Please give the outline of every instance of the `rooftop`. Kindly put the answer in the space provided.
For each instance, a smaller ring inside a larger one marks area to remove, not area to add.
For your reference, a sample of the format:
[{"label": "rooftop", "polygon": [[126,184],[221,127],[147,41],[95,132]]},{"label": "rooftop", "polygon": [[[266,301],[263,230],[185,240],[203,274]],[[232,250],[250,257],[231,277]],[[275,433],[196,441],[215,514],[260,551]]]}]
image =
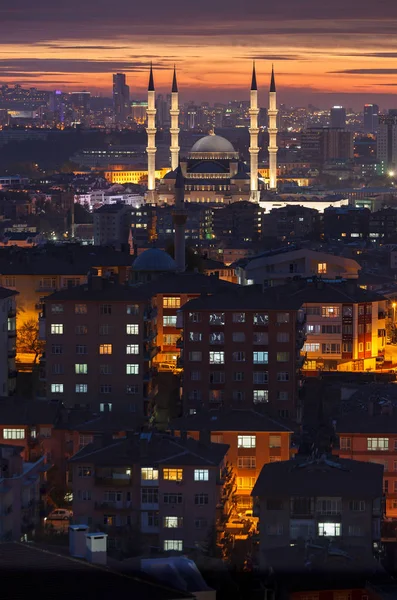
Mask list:
[{"label": "rooftop", "polygon": [[28,400],[20,400],[16,398],[0,397],[0,423],[3,425],[24,425],[51,424],[55,423],[56,418],[59,413],[59,407],[57,403],[49,403],[44,401]]},{"label": "rooftop", "polygon": [[9,288],[0,287],[0,300],[2,300],[10,297],[15,296],[20,293],[15,290],[7,289]]},{"label": "rooftop", "polygon": [[292,432],[287,427],[267,416],[253,409],[222,409],[218,410],[201,411],[197,414],[175,419],[170,424],[171,430],[192,431],[228,431],[245,432],[249,431],[258,432]]}]

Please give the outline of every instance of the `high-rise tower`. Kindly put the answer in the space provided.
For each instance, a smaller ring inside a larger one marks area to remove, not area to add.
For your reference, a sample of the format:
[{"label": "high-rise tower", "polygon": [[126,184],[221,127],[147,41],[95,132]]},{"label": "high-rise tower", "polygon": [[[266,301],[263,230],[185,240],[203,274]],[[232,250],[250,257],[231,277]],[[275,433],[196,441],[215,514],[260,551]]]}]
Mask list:
[{"label": "high-rise tower", "polygon": [[113,103],[115,119],[116,123],[121,124],[125,124],[131,111],[130,102],[129,87],[126,83],[126,78],[125,74],[119,73],[113,75]]},{"label": "high-rise tower", "polygon": [[180,151],[179,142],[179,117],[180,109],[179,111],[178,90],[176,73],[176,69],[174,65],[171,101],[171,108],[170,112],[171,118],[171,126],[170,130],[171,138],[171,145],[170,149],[171,157],[171,166],[172,170],[177,169],[179,162],[179,149]]},{"label": "high-rise tower", "polygon": [[146,114],[147,112],[147,147],[146,149],[148,157],[148,184],[147,203],[154,204],[156,192],[155,187],[155,167],[156,145],[155,137],[156,133],[155,117],[156,117],[155,97],[155,93],[153,73],[152,64],[150,70],[148,89],[148,104]]},{"label": "high-rise tower", "polygon": [[186,267],[185,262],[185,226],[187,218],[187,213],[185,209],[184,196],[184,190],[185,184],[183,174],[180,166],[178,166],[176,171],[174,208],[172,212],[175,233],[174,244],[174,256],[176,263],[178,272],[184,272]]},{"label": "high-rise tower", "polygon": [[258,141],[258,136],[259,132],[258,121],[259,110],[258,105],[258,94],[256,77],[255,62],[253,66],[251,89],[250,94],[250,107],[249,111],[250,119],[250,145],[249,149],[250,157],[250,200],[257,202],[259,201],[258,183],[258,156],[259,152]]},{"label": "high-rise tower", "polygon": [[277,144],[277,116],[278,112],[277,108],[276,91],[274,72],[273,66],[272,68],[271,80],[269,94],[269,102],[268,117],[269,123],[268,127],[269,141],[268,149],[269,155],[269,188],[273,190],[277,189],[277,153],[278,149]]}]

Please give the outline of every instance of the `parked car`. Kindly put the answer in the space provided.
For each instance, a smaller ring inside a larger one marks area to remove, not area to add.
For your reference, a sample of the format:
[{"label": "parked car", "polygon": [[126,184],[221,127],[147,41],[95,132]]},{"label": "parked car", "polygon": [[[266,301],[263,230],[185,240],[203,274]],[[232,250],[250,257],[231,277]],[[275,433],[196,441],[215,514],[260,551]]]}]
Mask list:
[{"label": "parked car", "polygon": [[45,521],[58,520],[69,520],[73,517],[73,513],[71,510],[65,509],[56,509],[51,512],[48,516],[44,518]]}]

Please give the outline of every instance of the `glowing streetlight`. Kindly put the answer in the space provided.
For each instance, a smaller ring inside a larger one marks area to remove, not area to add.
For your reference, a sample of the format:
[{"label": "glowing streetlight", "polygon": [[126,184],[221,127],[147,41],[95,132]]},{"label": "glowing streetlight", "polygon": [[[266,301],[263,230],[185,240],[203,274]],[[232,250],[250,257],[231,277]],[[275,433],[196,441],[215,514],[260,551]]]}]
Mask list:
[{"label": "glowing streetlight", "polygon": [[389,171],[388,174],[388,176],[392,178],[393,177],[395,176],[395,172],[393,171]]}]

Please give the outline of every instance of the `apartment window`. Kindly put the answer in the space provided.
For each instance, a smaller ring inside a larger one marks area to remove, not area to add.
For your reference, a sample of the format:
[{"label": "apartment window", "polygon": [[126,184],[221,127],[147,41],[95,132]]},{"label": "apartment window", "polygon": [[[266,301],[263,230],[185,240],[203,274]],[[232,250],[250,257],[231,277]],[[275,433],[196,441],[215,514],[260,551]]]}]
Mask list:
[{"label": "apartment window", "polygon": [[75,334],[78,335],[86,335],[88,332],[88,327],[85,325],[79,325],[75,327]]},{"label": "apartment window", "polygon": [[[80,279],[78,278],[65,278],[63,281],[63,286],[64,288],[75,287],[80,285]],[[55,283],[54,283],[52,287],[55,287]],[[53,279],[53,282],[55,282],[55,279]]]},{"label": "apartment window", "polygon": [[138,335],[139,333],[139,325],[137,324],[126,324],[126,334],[129,335]]},{"label": "apartment window", "polygon": [[24,439],[25,437],[25,430],[22,428],[6,428],[4,429],[3,430],[3,439]]},{"label": "apartment window", "polygon": [[61,345],[52,345],[52,354],[62,354],[63,352],[63,346]]},{"label": "apartment window", "polygon": [[268,343],[268,333],[266,332],[254,332],[253,335],[253,344],[256,345],[267,345]]},{"label": "apartment window", "polygon": [[351,450],[351,438],[347,437],[340,437],[340,449],[343,450]]},{"label": "apartment window", "polygon": [[191,401],[197,401],[201,400],[201,391],[199,390],[193,389],[195,390],[190,390],[188,393],[188,399]]},{"label": "apartment window", "polygon": [[269,438],[269,447],[272,448],[280,448],[281,446],[281,436],[277,435],[270,435]]},{"label": "apartment window", "polygon": [[371,342],[366,342],[366,350],[369,351],[371,350]]},{"label": "apartment window", "polygon": [[232,360],[235,362],[245,362],[245,352],[242,351],[232,352]]},{"label": "apartment window", "polygon": [[127,385],[126,388],[126,394],[138,394],[139,392],[139,386],[137,385]]},{"label": "apartment window", "polygon": [[233,375],[233,381],[240,382],[244,381],[244,372],[234,372]]},{"label": "apartment window", "polygon": [[233,313],[232,319],[234,323],[245,323],[245,313]]},{"label": "apartment window", "polygon": [[198,493],[200,494],[195,494],[194,499],[195,506],[196,505],[207,505],[209,502],[209,495],[205,493]]},{"label": "apartment window", "polygon": [[253,363],[256,364],[267,364],[268,362],[268,352],[253,352]]},{"label": "apartment window", "polygon": [[232,395],[233,400],[236,401],[240,402],[244,401],[245,397],[245,392],[240,390],[233,390]]},{"label": "apartment window", "polygon": [[63,393],[64,391],[64,385],[60,383],[53,383],[55,384],[51,384],[51,393]]},{"label": "apartment window", "polygon": [[353,333],[353,326],[349,324],[347,325],[343,325],[342,328],[342,333],[348,335],[352,335]]},{"label": "apartment window", "polygon": [[180,308],[180,297],[164,297],[163,300],[163,308],[171,308],[176,309]]},{"label": "apartment window", "polygon": [[256,436],[254,435],[238,435],[238,448],[255,448],[256,446]]},{"label": "apartment window", "polygon": [[277,352],[277,362],[289,362],[290,358],[290,353],[288,352]]},{"label": "apartment window", "polygon": [[269,402],[269,394],[268,390],[253,390],[253,400],[254,404],[265,403]]},{"label": "apartment window", "polygon": [[87,305],[85,304],[75,304],[75,314],[87,314]]},{"label": "apartment window", "polygon": [[325,354],[339,354],[340,352],[341,347],[339,343],[325,343],[327,344],[322,344],[322,353]]},{"label": "apartment window", "polygon": [[146,480],[153,481],[158,480],[158,469],[155,469],[151,467],[142,467],[141,470],[141,480]]},{"label": "apartment window", "polygon": [[208,481],[209,479],[209,470],[207,469],[195,469],[194,472],[194,481]]},{"label": "apartment window", "polygon": [[314,316],[320,316],[321,314],[321,308],[316,306],[309,306],[311,307],[307,307],[306,311],[307,315]]},{"label": "apartment window", "polygon": [[165,516],[163,520],[163,524],[164,528],[178,528],[183,527],[183,517],[173,516]]},{"label": "apartment window", "polygon": [[112,326],[108,324],[103,324],[99,326],[99,335],[103,336],[105,335],[109,335],[113,333],[113,326]]},{"label": "apartment window", "polygon": [[77,374],[81,374],[86,375],[88,372],[88,364],[75,364],[75,373]]},{"label": "apartment window", "polygon": [[139,364],[126,364],[126,374],[129,375],[138,375],[139,373]]},{"label": "apartment window", "polygon": [[213,371],[215,372],[210,372],[209,381],[213,384],[221,384],[225,382],[225,373],[221,371]]},{"label": "apartment window", "polygon": [[364,350],[364,345],[361,341],[358,345],[358,348],[359,352],[363,352]]},{"label": "apartment window", "polygon": [[339,325],[322,325],[322,326],[321,330],[323,334],[340,334],[341,332],[341,326]]},{"label": "apartment window", "polygon": [[290,319],[290,313],[286,312],[284,313],[277,313],[277,323],[289,323]]},{"label": "apartment window", "polygon": [[81,355],[83,355],[87,354],[87,345],[76,345],[76,354]]},{"label": "apartment window", "polygon": [[100,305],[100,314],[103,315],[111,315],[112,313],[112,305],[108,304],[104,304]]},{"label": "apartment window", "polygon": [[338,498],[317,498],[317,512],[323,515],[336,515],[341,513],[341,500]]},{"label": "apartment window", "polygon": [[365,505],[365,501],[361,500],[353,500],[349,502],[349,510],[356,512],[361,512],[365,511],[366,506]]},{"label": "apartment window", "polygon": [[209,363],[212,364],[224,364],[224,352],[222,351],[210,351],[209,354]]},{"label": "apartment window", "polygon": [[239,343],[241,342],[245,342],[245,333],[243,332],[233,332],[232,335],[232,341],[235,342]]},{"label": "apartment window", "polygon": [[256,481],[256,477],[238,477],[237,480],[237,485],[238,489],[252,489],[254,486]]},{"label": "apartment window", "polygon": [[139,345],[137,344],[127,344],[126,347],[126,354],[138,354],[139,352]]},{"label": "apartment window", "polygon": [[163,471],[163,479],[165,480],[178,481],[182,481],[183,477],[183,469],[168,469],[164,468]]},{"label": "apartment window", "polygon": [[201,362],[202,360],[202,352],[198,351],[194,351],[196,352],[190,352],[189,355],[189,361],[194,362]]},{"label": "apartment window", "polygon": [[225,323],[225,313],[211,313],[209,316],[209,321],[210,325],[224,325]]},{"label": "apartment window", "polygon": [[201,322],[201,313],[197,313],[193,312],[193,313],[190,312],[188,316],[189,321],[192,322],[197,323]]},{"label": "apartment window", "polygon": [[189,341],[194,342],[201,342],[202,340],[202,333],[196,332],[189,332]]},{"label": "apartment window", "polygon": [[107,375],[113,374],[112,373],[112,369],[111,365],[107,364],[103,364],[105,365],[100,365],[100,374]]},{"label": "apartment window", "polygon": [[100,387],[100,393],[103,394],[108,394],[112,393],[112,386],[108,384],[101,384]]},{"label": "apartment window", "polygon": [[318,536],[333,537],[337,537],[341,535],[341,524],[339,523],[327,522],[320,522],[322,523],[318,523]]},{"label": "apartment window", "polygon": [[211,442],[214,443],[223,443],[223,434],[219,434],[211,433],[210,438]]},{"label": "apartment window", "polygon": [[359,324],[358,327],[358,334],[364,334],[364,324]]},{"label": "apartment window", "polygon": [[363,316],[365,312],[365,308],[364,305],[359,305],[358,310],[358,312],[359,316]]},{"label": "apartment window", "polygon": [[112,354],[112,344],[101,344],[99,347],[99,354],[103,355],[106,354]]},{"label": "apartment window", "polygon": [[287,332],[277,332],[277,342],[280,343],[286,343],[290,341],[290,334]]},{"label": "apartment window", "polygon": [[93,473],[92,470],[92,468],[87,466],[78,466],[78,477],[83,478],[91,477]]},{"label": "apartment window", "polygon": [[182,551],[183,549],[183,541],[181,540],[164,540],[164,546],[163,544],[164,551]]},{"label": "apartment window", "polygon": [[317,268],[317,273],[320,274],[326,274],[327,272],[327,263],[318,263]]},{"label": "apartment window", "polygon": [[199,518],[195,519],[195,528],[198,529],[207,529],[208,525],[208,523],[207,519],[206,519]]},{"label": "apartment window", "polygon": [[90,501],[91,499],[91,490],[78,490],[77,494],[78,500],[85,501]]},{"label": "apartment window", "polygon": [[340,308],[337,306],[322,306],[321,309],[321,316],[324,318],[336,318],[340,316]]},{"label": "apartment window", "polygon": [[171,494],[173,493],[164,493],[163,498],[164,503],[173,505],[178,504],[182,504],[183,501],[183,497],[181,493]]},{"label": "apartment window", "polygon": [[64,370],[63,364],[53,364],[51,369],[51,373],[56,375],[63,374]]},{"label": "apartment window", "polygon": [[284,525],[275,523],[276,524],[269,524],[266,529],[267,535],[272,536],[276,536],[283,535],[283,526]]},{"label": "apartment window", "polygon": [[86,435],[82,434],[80,435],[79,436],[79,449],[81,449],[90,444],[93,442],[93,436],[91,435]]},{"label": "apartment window", "polygon": [[387,438],[374,438],[370,437],[368,438],[367,439],[367,450],[372,451],[387,451],[389,448],[389,439]]},{"label": "apartment window", "polygon": [[[54,313],[63,313],[64,310],[64,306],[61,304],[51,304],[51,312]],[[5,287],[9,287],[11,286],[7,286]],[[13,285],[12,287],[14,287]]]},{"label": "apartment window", "polygon": [[[277,391],[277,400],[283,401],[287,401],[289,397],[289,395],[287,391],[279,391],[281,390]],[[280,416],[282,416],[280,412],[279,410]],[[287,411],[286,411],[287,413],[289,412]]]},{"label": "apartment window", "polygon": [[289,373],[287,372],[278,372],[277,375],[277,381],[284,382],[290,381],[289,380]]},{"label": "apartment window", "polygon": [[269,315],[266,313],[255,313],[253,316],[253,324],[256,325],[267,325],[269,320]]},{"label": "apartment window", "polygon": [[146,487],[142,487],[141,492],[141,503],[144,504],[158,504],[158,488]]},{"label": "apartment window", "polygon": [[176,325],[177,317],[173,315],[164,315],[163,318],[163,326],[166,327],[176,327]]},{"label": "apartment window", "polygon": [[320,351],[320,343],[305,343],[303,347],[304,352],[315,353],[319,353]]},{"label": "apartment window", "polygon": [[342,345],[342,352],[347,353],[351,353],[352,351],[352,343],[350,342],[344,342]]},{"label": "apartment window", "polygon": [[200,381],[201,379],[201,371],[191,371],[191,378],[190,376],[191,381]]},{"label": "apartment window", "polygon": [[88,385],[86,384],[76,384],[75,387],[75,392],[78,393],[87,393],[88,391]]},{"label": "apartment window", "polygon": [[56,335],[62,335],[64,331],[63,330],[63,324],[51,324],[51,334]]},{"label": "apartment window", "polygon": [[255,469],[256,467],[256,457],[254,456],[250,456],[246,457],[238,457],[238,468],[241,469]]},{"label": "apartment window", "polygon": [[137,304],[133,305],[127,305],[126,309],[126,313],[129,315],[139,316],[139,305],[135,305]]},{"label": "apartment window", "polygon": [[264,384],[268,382],[268,372],[266,371],[255,371],[253,374],[253,383],[256,384]]}]

